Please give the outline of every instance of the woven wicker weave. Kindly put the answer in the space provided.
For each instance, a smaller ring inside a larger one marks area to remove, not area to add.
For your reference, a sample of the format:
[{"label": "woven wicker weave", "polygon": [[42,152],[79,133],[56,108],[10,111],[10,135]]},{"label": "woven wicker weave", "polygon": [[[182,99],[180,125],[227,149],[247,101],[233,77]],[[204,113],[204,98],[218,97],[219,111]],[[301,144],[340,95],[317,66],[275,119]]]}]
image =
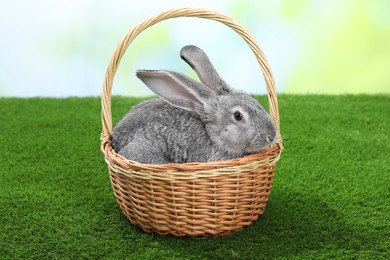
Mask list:
[{"label": "woven wicker weave", "polygon": [[167,19],[179,17],[198,17],[218,21],[228,26],[238,33],[247,43],[252,50],[258,61],[262,70],[268,93],[270,114],[279,130],[279,116],[277,99],[274,81],[269,65],[261,49],[249,32],[230,17],[208,9],[181,8],[160,13],[146,19],[134,27],[121,39],[112,56],[105,75],[102,97],[102,123],[101,148],[108,166],[112,187],[118,203],[122,211],[131,223],[140,227],[147,232],[153,232],[164,235],[168,234],[176,236],[215,236],[226,235],[238,231],[254,222],[263,212],[269,197],[276,164],[283,149],[281,142],[280,129],[277,143],[262,153],[231,160],[202,163],[195,163],[154,165],[142,164],[125,159],[113,150],[109,139],[112,129],[111,104],[111,93],[114,76],[121,59],[129,45],[142,31],[155,24]]}]

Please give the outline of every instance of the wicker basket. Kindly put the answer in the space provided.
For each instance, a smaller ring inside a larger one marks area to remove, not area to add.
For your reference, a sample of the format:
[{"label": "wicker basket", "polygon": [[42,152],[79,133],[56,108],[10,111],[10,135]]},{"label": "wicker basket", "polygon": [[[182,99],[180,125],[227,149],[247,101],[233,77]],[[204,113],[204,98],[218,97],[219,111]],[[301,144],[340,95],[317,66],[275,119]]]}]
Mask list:
[{"label": "wicker basket", "polygon": [[148,232],[153,232],[163,235],[169,234],[176,236],[214,236],[227,235],[238,231],[254,222],[263,212],[269,197],[276,164],[283,149],[280,133],[276,144],[263,153],[232,160],[198,163],[154,165],[142,164],[128,160],[116,153],[111,147],[110,136],[112,129],[111,104],[111,93],[114,76],[123,55],[134,38],[147,28],[163,20],[180,17],[195,17],[215,20],[228,26],[238,33],[247,43],[258,60],[264,76],[268,93],[270,114],[279,130],[279,115],[274,80],[266,58],[259,46],[248,31],[231,18],[215,11],[204,9],[182,8],[166,11],[150,17],[135,26],[121,39],[112,56],[105,75],[102,97],[102,123],[101,148],[108,166],[112,187],[119,206],[130,222]]}]

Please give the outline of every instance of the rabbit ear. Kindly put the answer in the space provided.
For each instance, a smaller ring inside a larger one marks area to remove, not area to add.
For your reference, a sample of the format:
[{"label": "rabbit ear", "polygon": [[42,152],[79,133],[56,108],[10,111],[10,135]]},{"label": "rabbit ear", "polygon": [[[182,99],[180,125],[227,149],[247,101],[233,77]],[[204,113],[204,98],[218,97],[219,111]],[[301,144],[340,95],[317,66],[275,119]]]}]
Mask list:
[{"label": "rabbit ear", "polygon": [[136,73],[137,77],[141,79],[152,91],[173,105],[190,111],[199,112],[204,110],[203,107],[206,101],[214,95],[208,88],[188,77],[179,73],[170,71],[154,70],[138,70]]},{"label": "rabbit ear", "polygon": [[207,86],[215,92],[215,93],[220,94],[226,93],[232,91],[225,82],[219,75],[214,68],[205,52],[199,48],[195,46],[191,45],[187,45],[182,48],[180,52],[180,57],[194,69],[198,76],[201,82]]}]

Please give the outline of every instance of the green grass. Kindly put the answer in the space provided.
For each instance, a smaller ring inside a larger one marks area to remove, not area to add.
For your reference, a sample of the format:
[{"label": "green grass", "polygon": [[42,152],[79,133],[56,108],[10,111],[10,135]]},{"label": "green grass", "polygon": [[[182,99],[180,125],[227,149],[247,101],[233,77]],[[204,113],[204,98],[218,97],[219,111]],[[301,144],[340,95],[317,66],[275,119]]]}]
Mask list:
[{"label": "green grass", "polygon": [[[251,226],[231,236],[205,239],[177,238],[146,234],[129,223],[121,213],[112,193],[106,166],[99,148],[99,139],[101,130],[100,115],[100,100],[96,98],[42,99],[24,99],[4,98],[0,100],[0,258],[20,258],[53,259],[57,258],[174,259],[262,259],[339,258],[390,259],[390,95],[366,96],[303,96],[281,95],[279,101],[285,150],[278,165],[270,200],[262,217]],[[118,121],[131,105],[141,100],[113,97],[114,122]]]}]

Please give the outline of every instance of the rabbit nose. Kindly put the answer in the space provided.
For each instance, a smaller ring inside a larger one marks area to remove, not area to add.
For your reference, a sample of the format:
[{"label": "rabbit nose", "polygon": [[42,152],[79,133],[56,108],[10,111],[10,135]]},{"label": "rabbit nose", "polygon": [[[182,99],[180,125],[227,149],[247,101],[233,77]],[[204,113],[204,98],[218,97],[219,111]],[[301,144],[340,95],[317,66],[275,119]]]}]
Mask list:
[{"label": "rabbit nose", "polygon": [[267,136],[267,141],[271,143],[273,143],[275,140],[276,136],[276,132],[271,132],[273,133],[268,133]]},{"label": "rabbit nose", "polygon": [[272,121],[270,120],[267,125],[266,136],[266,140],[270,143],[271,143],[275,142],[277,134],[277,130]]}]

